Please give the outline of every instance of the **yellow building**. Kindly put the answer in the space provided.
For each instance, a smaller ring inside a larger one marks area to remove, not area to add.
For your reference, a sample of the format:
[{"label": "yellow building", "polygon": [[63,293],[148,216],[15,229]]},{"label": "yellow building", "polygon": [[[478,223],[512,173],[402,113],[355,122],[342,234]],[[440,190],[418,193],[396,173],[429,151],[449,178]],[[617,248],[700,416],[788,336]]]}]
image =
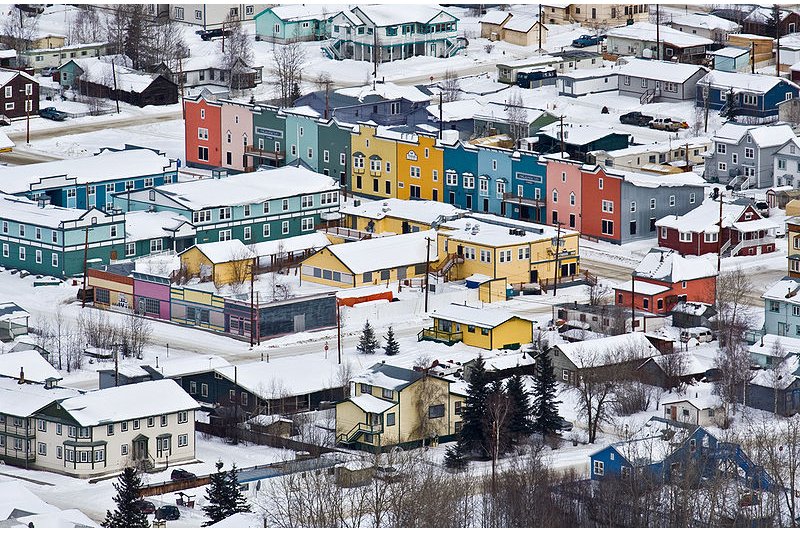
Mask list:
[{"label": "yellow building", "polygon": [[240,241],[234,240],[197,244],[180,253],[181,269],[188,278],[197,277],[213,281],[218,286],[243,283],[250,278],[250,269],[256,254]]},{"label": "yellow building", "polygon": [[800,217],[791,217],[786,219],[786,226],[788,242],[788,248],[787,252],[788,260],[788,275],[793,278],[800,278]]},{"label": "yellow building", "polygon": [[[561,278],[577,274],[579,270],[579,232],[562,230],[558,232],[553,227],[482,214],[446,222],[439,228],[437,240],[438,263],[431,266],[431,271],[438,276],[450,280],[463,279],[476,274],[482,274],[492,279],[505,278],[508,283],[551,282],[559,269]],[[555,256],[558,248],[558,262]],[[555,238],[560,234],[560,242]]]},{"label": "yellow building", "polygon": [[460,217],[468,212],[443,202],[390,199],[368,202],[362,202],[357,206],[345,206],[340,209],[340,213],[345,216],[344,223],[347,228],[375,234],[389,233],[398,234],[430,230],[433,224],[439,220]]},{"label": "yellow building", "polygon": [[477,308],[459,304],[451,304],[443,308],[432,311],[430,315],[434,321],[433,327],[423,329],[419,335],[419,340],[431,340],[451,344],[462,342],[467,345],[488,350],[508,348],[516,348],[523,344],[532,343],[532,331],[533,325],[531,321],[499,309],[491,308]]},{"label": "yellow building", "polygon": [[369,368],[365,373],[352,379],[350,383],[350,397],[336,405],[336,427],[337,443],[352,445],[361,448],[372,449],[403,444],[414,444],[450,436],[461,430],[461,409],[466,396],[462,385],[436,376],[383,363],[378,363]]},{"label": "yellow building", "polygon": [[397,188],[396,197],[404,200],[412,198],[439,201],[443,201],[444,197],[443,158],[443,149],[437,146],[437,140],[435,136],[419,134],[400,134],[393,132],[397,140]]},{"label": "yellow building", "polygon": [[389,132],[387,127],[363,124],[359,124],[353,130],[351,137],[351,189],[353,193],[382,198],[390,198],[395,197],[397,190],[397,164],[396,134]]},{"label": "yellow building", "polygon": [[411,278],[424,277],[428,255],[432,261],[436,259],[436,231],[431,230],[384,237],[366,239],[327,246],[302,262],[301,267],[301,283],[308,281],[341,288],[374,285],[388,285],[392,283],[400,283]]}]

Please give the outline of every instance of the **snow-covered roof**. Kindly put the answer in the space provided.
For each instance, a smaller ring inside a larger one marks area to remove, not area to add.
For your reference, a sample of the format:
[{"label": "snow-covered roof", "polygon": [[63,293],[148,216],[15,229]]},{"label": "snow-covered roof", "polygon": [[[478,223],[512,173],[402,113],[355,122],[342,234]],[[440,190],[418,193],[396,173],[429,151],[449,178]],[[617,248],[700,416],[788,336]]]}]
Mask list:
[{"label": "snow-covered roof", "polygon": [[348,399],[363,411],[367,413],[375,413],[377,414],[382,413],[396,405],[395,403],[384,400],[368,394],[361,394],[356,396],[352,396]]},{"label": "snow-covered roof", "polygon": [[5,85],[18,76],[23,77],[33,82],[38,83],[38,81],[32,76],[22,71],[2,69],[0,69],[0,87]]},{"label": "snow-covered roof", "polygon": [[715,51],[709,52],[710,55],[732,58],[737,58],[743,55],[750,55],[750,49],[728,46]]},{"label": "snow-covered roof", "polygon": [[0,376],[12,378],[19,378],[22,369],[24,380],[39,383],[43,383],[49,379],[61,379],[62,377],[58,371],[36,350],[27,350],[23,351],[0,354]]},{"label": "snow-covered roof", "polygon": [[785,389],[800,377],[800,360],[796,354],[788,357],[775,368],[758,370],[750,381],[751,384],[781,390]]},{"label": "snow-covered roof", "polygon": [[7,321],[15,321],[30,318],[31,315],[21,307],[13,302],[0,302],[0,321],[6,322]]},{"label": "snow-covered roof", "polygon": [[756,340],[756,343],[750,346],[749,351],[752,354],[771,356],[778,350],[775,345],[779,346],[780,351],[787,355],[800,355],[800,339],[792,337],[788,337],[771,334],[767,334]]},{"label": "snow-covered roof", "polygon": [[[397,5],[380,4],[378,5],[357,5],[352,11],[358,15],[361,13],[376,25],[382,27],[387,26],[398,25],[406,23],[427,23],[438,15],[443,12],[447,15],[452,16],[448,13],[443,11],[441,7],[421,4],[404,4],[400,10]],[[451,18],[457,20],[456,16]]]},{"label": "snow-covered roof", "polygon": [[710,72],[698,81],[698,85],[705,86],[710,86],[715,88],[740,90],[758,93],[766,93],[776,86],[781,83],[785,83],[792,87],[799,88],[796,84],[784,78],[760,74],[733,72],[727,72],[715,70]]},{"label": "snow-covered roof", "polygon": [[526,33],[533,29],[539,19],[533,16],[521,15],[516,15],[502,27],[506,30]]},{"label": "snow-covered roof", "polygon": [[311,118],[320,118],[322,115],[317,111],[309,106],[305,105],[303,106],[298,106],[294,107],[284,108],[280,110],[280,114],[290,114],[303,116]]},{"label": "snow-covered roof", "polygon": [[[186,224],[187,229],[191,227],[189,221],[183,216],[172,212],[164,211],[153,212],[145,211],[131,211],[125,214],[125,226],[126,238],[129,242],[134,241],[138,241],[163,237],[171,237],[182,225]],[[191,228],[190,234],[194,235],[194,230]]]},{"label": "snow-covered roof", "polygon": [[[664,248],[652,248],[639,264],[635,271],[636,276],[673,283],[714,276],[717,274],[716,263],[711,254],[683,257],[675,250]],[[639,283],[637,282],[637,293]]]},{"label": "snow-covered roof", "polygon": [[[431,261],[437,257],[436,246],[436,230],[424,231],[363,240],[333,245],[326,249],[337,258],[354,274],[360,274],[411,265],[424,264],[429,250]],[[433,239],[430,247],[427,239]]]},{"label": "snow-covered roof", "polygon": [[[753,10],[743,19],[748,22],[767,23],[773,17],[773,9],[770,7],[759,7]],[[781,9],[779,12],[779,17],[781,21],[791,14],[791,11]]]},{"label": "snow-covered roof", "polygon": [[[375,83],[374,89],[372,84],[355,87],[343,88],[335,91],[339,94],[357,99],[362,102],[367,96],[378,96],[387,100],[405,99],[412,102],[430,102],[431,96],[424,93],[415,86],[401,86],[387,81],[382,83]],[[391,7],[396,10],[396,7],[388,6],[384,7]]]},{"label": "snow-covered roof", "polygon": [[[656,43],[657,30],[656,25],[649,22],[637,22],[630,25],[610,29],[607,33],[607,37],[616,37]],[[682,48],[698,46],[707,46],[713,44],[712,40],[694,35],[685,33],[669,27],[663,25],[658,29],[660,42]]]},{"label": "snow-covered roof", "polygon": [[718,129],[714,136],[714,140],[721,140],[730,141],[738,143],[746,134],[750,134],[754,142],[761,147],[768,147],[782,145],[788,141],[794,139],[795,135],[790,125],[786,124],[779,124],[756,126],[751,126],[732,123],[728,122]]},{"label": "snow-covered roof", "polygon": [[[549,226],[515,220],[512,222],[507,219],[492,215],[476,213],[472,216],[445,222],[440,228],[440,232],[446,235],[452,240],[496,247],[519,245],[555,238],[559,233],[557,229]],[[578,233],[568,230],[561,230],[560,235],[563,239]],[[521,229],[524,231],[511,231],[512,228]]]},{"label": "snow-covered roof", "polygon": [[62,510],[55,506],[47,503],[38,496],[34,494],[21,482],[17,480],[0,481],[0,528],[23,528],[28,527],[52,529],[75,528],[96,528],[100,526],[77,509]]},{"label": "snow-covered roof", "polygon": [[347,206],[340,209],[342,214],[378,220],[388,217],[422,223],[430,225],[440,217],[458,216],[467,213],[467,211],[445,203],[426,200],[404,200],[391,198],[384,200],[362,202],[359,206]]},{"label": "snow-covered roof", "polygon": [[513,14],[508,12],[495,9],[488,9],[485,15],[481,18],[479,22],[482,23],[498,25],[503,23],[509,16],[513,16]]},{"label": "snow-covered roof", "polygon": [[264,527],[263,518],[258,513],[252,512],[239,512],[212,524],[207,527],[214,528],[239,529],[250,528],[256,528],[260,529]]},{"label": "snow-covered roof", "polygon": [[659,353],[642,332],[634,332],[620,335],[569,343],[561,343],[554,345],[578,368],[582,368],[594,366],[601,366],[612,362],[619,362],[619,356],[630,357],[634,359],[642,359],[659,355]]},{"label": "snow-covered roof", "polygon": [[680,445],[696,430],[692,427],[685,427],[672,424],[667,421],[660,421],[651,419],[642,430],[638,431],[632,439],[612,444],[614,449],[634,466],[644,466],[662,462],[678,449]]},{"label": "snow-covered roof", "polygon": [[324,247],[330,245],[328,238],[322,233],[315,232],[287,238],[256,243],[251,246],[256,256],[263,257],[283,253],[299,252],[307,250],[316,250]]},{"label": "snow-covered roof", "polygon": [[343,5],[315,4],[286,4],[275,6],[269,9],[280,19],[287,22],[293,22],[311,20],[327,20],[339,12],[347,9],[347,6]]},{"label": "snow-covered roof", "polygon": [[[442,103],[441,116],[443,122],[447,122],[471,119],[483,111],[484,105],[474,99],[460,100]],[[438,120],[440,114],[439,103],[426,106],[427,113]]]},{"label": "snow-covered roof", "polygon": [[561,62],[562,58],[558,56],[544,55],[540,56],[534,56],[529,58],[514,60],[507,62],[497,63],[497,67],[508,67],[512,68],[525,67],[530,67],[540,65],[550,65]]},{"label": "snow-covered roof", "polygon": [[665,187],[704,186],[708,183],[703,178],[692,172],[685,172],[666,175],[668,176],[661,175],[641,173],[629,171],[613,171],[624,176],[624,181],[631,183],[636,186],[652,188]]},{"label": "snow-covered roof", "polygon": [[[198,250],[214,264],[218,264],[236,261],[248,260],[256,257],[256,254],[246,246],[237,238],[232,240],[196,244],[192,247]],[[191,248],[181,253],[181,255],[187,253]]]},{"label": "snow-covered roof", "polygon": [[148,381],[93,391],[60,401],[61,408],[72,417],[83,427],[87,427],[183,411],[199,409],[199,404],[174,381],[170,379]]},{"label": "snow-covered roof", "polygon": [[152,84],[157,75],[143,73],[121,65],[113,65],[109,62],[104,61],[97,58],[86,58],[82,59],[70,59],[75,62],[82,71],[80,79],[108,87],[113,87],[116,79],[116,87],[120,90],[127,92],[134,92],[141,93]]},{"label": "snow-covered roof", "polygon": [[298,195],[338,190],[336,182],[330,177],[302,167],[285,166],[279,168],[242,174],[230,175],[220,180],[212,179],[204,179],[188,182],[183,182],[157,187],[157,190],[190,209],[196,210],[220,206],[246,205]]},{"label": "snow-covered roof", "polygon": [[780,300],[796,304],[800,304],[800,282],[794,279],[789,278],[785,278],[778,281],[771,286],[763,293],[762,297],[766,299],[775,300]]},{"label": "snow-covered roof", "polygon": [[[701,205],[683,215],[668,215],[658,220],[656,225],[674,229],[681,232],[703,233],[719,233],[719,216],[720,206],[718,201],[706,199]],[[734,221],[740,217],[747,206],[738,204],[722,203],[722,221],[723,227],[731,227]]]},{"label": "snow-covered roof", "polygon": [[180,67],[183,73],[188,72],[212,69],[221,69],[225,61],[223,54],[201,54],[203,55],[192,56],[182,59]]},{"label": "snow-covered roof", "polygon": [[74,390],[57,388],[46,389],[41,384],[19,384],[17,378],[0,378],[0,411],[4,414],[24,418],[30,417],[33,413],[60,399],[72,397],[80,393]]},{"label": "snow-covered roof", "polygon": [[691,13],[672,17],[671,25],[676,26],[685,26],[693,28],[699,28],[711,30],[720,30],[728,32],[736,31],[740,26],[734,22],[708,13]]},{"label": "snow-covered roof", "polygon": [[248,363],[218,367],[214,372],[263,399],[278,399],[307,394],[342,386],[339,367],[335,355],[324,359],[322,355],[313,354],[290,357],[274,357],[266,361],[257,361]]},{"label": "snow-covered roof", "polygon": [[711,145],[711,139],[708,137],[694,137],[685,139],[656,142],[647,144],[630,145],[629,147],[605,152],[601,150],[596,150],[589,153],[596,154],[603,152],[609,156],[614,158],[637,155],[659,153],[667,153],[673,150],[685,149],[688,145],[688,149],[704,149]]},{"label": "snow-covered roof", "polygon": [[447,306],[435,309],[430,312],[431,318],[442,320],[446,320],[457,323],[472,325],[484,328],[494,328],[518,316],[498,308],[478,308],[452,303]]},{"label": "snow-covered roof", "polygon": [[0,217],[7,219],[37,226],[58,229],[62,223],[76,220],[86,213],[82,210],[55,206],[49,204],[41,207],[34,201],[21,197],[0,194]]},{"label": "snow-covered roof", "polygon": [[620,73],[619,68],[613,67],[599,67],[601,68],[585,69],[579,69],[558,74],[559,78],[574,79],[572,80],[591,79],[605,77],[616,76]]},{"label": "snow-covered roof", "polygon": [[706,72],[709,70],[702,66],[684,63],[677,63],[669,61],[662,61],[631,58],[619,70],[619,74],[635,77],[675,83],[684,83],[694,76],[699,72]]},{"label": "snow-covered roof", "polygon": [[627,292],[635,291],[636,294],[651,296],[654,296],[668,291],[669,287],[657,284],[639,280],[635,282],[629,280],[620,283],[615,286],[616,289]]},{"label": "snow-covered roof", "polygon": [[[63,178],[67,180],[74,180],[74,184],[79,185],[136,177],[157,175],[176,170],[176,163],[164,155],[149,149],[129,149],[120,151],[106,150],[94,156],[82,158],[69,159],[25,165],[0,167],[0,191],[10,194],[19,194],[42,188],[36,185],[48,178]],[[61,181],[57,186],[64,186]]]},{"label": "snow-covered roof", "polygon": [[[582,146],[597,141],[613,134],[626,135],[630,138],[631,134],[617,130],[613,127],[588,124],[568,123],[564,123],[563,127],[564,139],[564,143]],[[538,133],[545,134],[554,139],[560,139],[562,129],[560,124],[556,122],[540,129]]]},{"label": "snow-covered roof", "polygon": [[158,367],[152,367],[165,378],[173,378],[205,371],[209,371],[221,367],[231,366],[229,362],[223,358],[218,356],[208,355],[210,356],[193,356],[176,359],[167,359],[161,358]]},{"label": "snow-covered roof", "polygon": [[358,384],[366,384],[390,390],[399,391],[405,388],[421,378],[423,374],[414,370],[381,362],[373,365],[364,372],[354,377],[351,381]]}]

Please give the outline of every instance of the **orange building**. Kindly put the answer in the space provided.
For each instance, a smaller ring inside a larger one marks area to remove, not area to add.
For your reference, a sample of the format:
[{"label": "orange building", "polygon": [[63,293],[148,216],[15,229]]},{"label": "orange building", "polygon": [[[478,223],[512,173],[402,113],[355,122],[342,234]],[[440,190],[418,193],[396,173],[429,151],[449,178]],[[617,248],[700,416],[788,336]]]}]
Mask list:
[{"label": "orange building", "polygon": [[[581,222],[581,234],[617,243],[621,243],[621,225],[620,216],[622,208],[622,182],[625,177],[618,175],[608,175],[602,167],[597,166],[592,169],[582,171],[581,195],[582,203],[580,210]],[[560,198],[558,203],[563,203]],[[552,201],[552,197],[547,200]]]},{"label": "orange building", "polygon": [[186,161],[187,165],[204,168],[216,168],[222,165],[221,143],[221,104],[213,101],[209,101],[201,96],[194,99],[185,98],[185,135]]}]

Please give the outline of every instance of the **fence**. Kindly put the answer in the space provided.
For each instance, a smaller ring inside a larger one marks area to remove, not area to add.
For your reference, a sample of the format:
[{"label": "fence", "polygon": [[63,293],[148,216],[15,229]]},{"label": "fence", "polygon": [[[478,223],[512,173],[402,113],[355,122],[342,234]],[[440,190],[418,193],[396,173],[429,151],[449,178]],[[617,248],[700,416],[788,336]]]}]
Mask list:
[{"label": "fence", "polygon": [[239,427],[229,427],[216,425],[200,422],[195,422],[195,430],[203,433],[223,438],[235,438],[246,442],[278,448],[288,449],[296,451],[307,452],[312,456],[317,457],[324,453],[336,451],[333,449],[313,444],[255,431]]}]

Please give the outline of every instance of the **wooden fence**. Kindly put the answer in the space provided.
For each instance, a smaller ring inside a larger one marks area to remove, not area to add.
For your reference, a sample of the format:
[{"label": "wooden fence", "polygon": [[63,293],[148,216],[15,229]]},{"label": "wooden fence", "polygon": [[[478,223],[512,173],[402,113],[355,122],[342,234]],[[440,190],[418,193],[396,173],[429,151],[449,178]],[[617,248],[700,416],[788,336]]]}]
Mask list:
[{"label": "wooden fence", "polygon": [[195,429],[203,433],[223,438],[235,439],[260,445],[306,452],[314,457],[318,457],[323,453],[336,451],[334,449],[309,443],[299,441],[279,436],[255,431],[239,427],[228,427],[200,422],[195,422]]}]

